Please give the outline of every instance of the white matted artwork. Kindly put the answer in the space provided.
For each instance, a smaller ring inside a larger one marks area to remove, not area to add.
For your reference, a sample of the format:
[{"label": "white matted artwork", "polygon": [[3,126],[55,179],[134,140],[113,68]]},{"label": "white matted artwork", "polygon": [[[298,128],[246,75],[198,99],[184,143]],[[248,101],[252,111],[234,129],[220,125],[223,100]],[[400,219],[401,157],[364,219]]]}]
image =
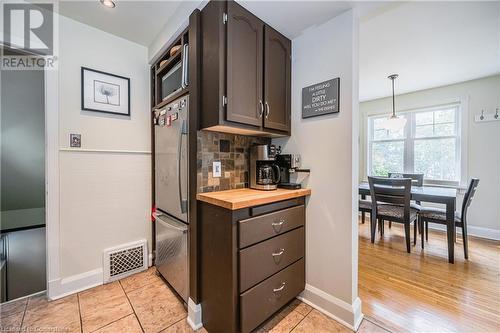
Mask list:
[{"label": "white matted artwork", "polygon": [[88,68],[82,66],[81,71],[81,106],[82,110],[93,111],[130,116],[130,79],[125,77],[120,76]]}]

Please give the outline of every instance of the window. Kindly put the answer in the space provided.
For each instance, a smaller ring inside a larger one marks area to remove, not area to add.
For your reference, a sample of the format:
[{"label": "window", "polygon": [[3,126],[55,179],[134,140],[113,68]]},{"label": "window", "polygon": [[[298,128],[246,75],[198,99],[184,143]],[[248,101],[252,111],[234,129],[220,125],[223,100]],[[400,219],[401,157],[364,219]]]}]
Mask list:
[{"label": "window", "polygon": [[388,116],[373,116],[368,118],[368,154],[367,158],[368,164],[368,175],[385,176],[390,172],[424,173],[425,182],[446,185],[459,185],[461,178],[460,154],[461,150],[460,130],[459,126],[460,120],[459,103],[442,106],[399,113],[398,116],[407,118],[406,127],[398,131],[386,130],[383,125]]}]

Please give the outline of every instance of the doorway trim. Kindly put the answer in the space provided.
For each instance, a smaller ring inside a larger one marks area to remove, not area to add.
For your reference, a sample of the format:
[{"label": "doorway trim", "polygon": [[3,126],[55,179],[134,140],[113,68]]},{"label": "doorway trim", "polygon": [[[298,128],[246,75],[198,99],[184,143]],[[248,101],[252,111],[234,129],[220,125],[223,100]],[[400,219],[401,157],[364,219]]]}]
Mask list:
[{"label": "doorway trim", "polygon": [[59,96],[59,70],[45,70],[45,126],[46,130],[45,143],[45,155],[46,209],[46,252],[47,296],[51,299],[57,298],[59,292],[54,287],[60,278],[60,211],[59,206],[60,202],[59,197]]}]

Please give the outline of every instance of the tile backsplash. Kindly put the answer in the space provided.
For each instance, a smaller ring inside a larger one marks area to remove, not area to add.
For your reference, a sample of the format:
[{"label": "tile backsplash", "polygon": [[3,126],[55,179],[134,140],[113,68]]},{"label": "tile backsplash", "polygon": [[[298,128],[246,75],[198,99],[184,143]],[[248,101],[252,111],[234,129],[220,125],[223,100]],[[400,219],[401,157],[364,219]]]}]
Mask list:
[{"label": "tile backsplash", "polygon": [[[197,182],[198,192],[207,192],[218,191],[248,187],[249,174],[249,158],[250,146],[254,144],[271,144],[271,138],[252,137],[207,131],[198,131],[197,136],[198,143],[197,162]],[[222,169],[221,172],[221,177],[214,178],[212,175],[213,161],[220,161]]]}]

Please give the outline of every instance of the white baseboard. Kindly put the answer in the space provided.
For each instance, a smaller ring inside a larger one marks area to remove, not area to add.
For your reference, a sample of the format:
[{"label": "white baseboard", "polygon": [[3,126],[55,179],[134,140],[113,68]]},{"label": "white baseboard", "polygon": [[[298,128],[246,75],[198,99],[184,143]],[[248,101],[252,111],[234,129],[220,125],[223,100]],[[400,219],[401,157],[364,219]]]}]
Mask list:
[{"label": "white baseboard", "polygon": [[53,300],[61,298],[93,287],[98,286],[103,284],[103,269],[96,269],[94,270],[75,275],[65,278],[52,280],[48,282],[48,292],[47,292],[49,299]]},{"label": "white baseboard", "polygon": [[352,330],[356,331],[361,323],[364,315],[361,312],[361,300],[358,298],[351,304],[337,298],[321,290],[310,285],[306,284],[305,290],[297,298],[321,312],[327,316],[333,319]]},{"label": "white baseboard", "polygon": [[198,304],[194,303],[190,297],[188,300],[188,314],[187,321],[191,328],[195,331],[203,327],[202,318],[202,313],[201,304]]},{"label": "white baseboard", "polygon": [[[500,241],[500,230],[487,228],[468,225],[467,229],[468,231],[468,235],[491,240],[495,240]],[[435,230],[445,231],[446,230],[446,226],[439,224],[437,224],[429,223],[429,228]],[[461,228],[457,228],[457,234],[461,234]]]},{"label": "white baseboard", "polygon": [[[47,294],[49,299],[53,300],[57,299],[94,287],[98,286],[103,284],[103,269],[100,268],[79,274],[64,278],[55,279],[48,282],[48,287]],[[149,253],[148,260],[148,266],[151,267],[152,265],[152,255],[153,254]]]}]

